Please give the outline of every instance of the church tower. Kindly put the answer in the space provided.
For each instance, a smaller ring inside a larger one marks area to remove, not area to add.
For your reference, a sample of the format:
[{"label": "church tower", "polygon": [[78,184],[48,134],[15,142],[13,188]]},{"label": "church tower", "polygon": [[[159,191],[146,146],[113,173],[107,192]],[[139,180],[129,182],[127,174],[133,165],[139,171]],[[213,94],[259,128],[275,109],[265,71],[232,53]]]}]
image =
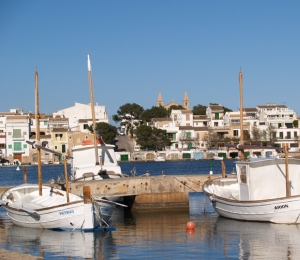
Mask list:
[{"label": "church tower", "polygon": [[159,93],[158,96],[157,103],[157,107],[163,106],[163,101],[161,93]]},{"label": "church tower", "polygon": [[190,104],[188,96],[186,92],[184,94],[183,104],[182,102],[182,107],[183,107],[187,110],[191,109],[190,108]]}]

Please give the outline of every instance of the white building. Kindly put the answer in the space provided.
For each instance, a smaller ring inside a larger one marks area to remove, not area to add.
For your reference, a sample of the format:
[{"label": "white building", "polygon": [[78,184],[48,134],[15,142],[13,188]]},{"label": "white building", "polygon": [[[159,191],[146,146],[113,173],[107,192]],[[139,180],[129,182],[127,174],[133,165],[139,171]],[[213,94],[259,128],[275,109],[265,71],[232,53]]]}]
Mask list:
[{"label": "white building", "polygon": [[17,115],[13,116],[7,116],[6,119],[6,134],[7,156],[13,159],[14,160],[19,160],[20,162],[27,161],[29,157],[29,146],[26,142],[26,140],[29,140],[30,134],[30,119],[28,115]]},{"label": "white building", "polygon": [[[83,104],[76,102],[75,101],[75,106],[63,109],[53,113],[53,117],[59,116],[63,118],[68,118],[69,120],[69,126],[71,130],[72,131],[76,130],[77,131],[85,131],[86,127],[88,124],[92,124],[92,119],[91,104]],[[103,122],[108,123],[109,121],[107,113],[106,114],[105,106],[98,106],[98,104],[97,103],[94,107],[95,111],[95,118],[96,122]]]}]

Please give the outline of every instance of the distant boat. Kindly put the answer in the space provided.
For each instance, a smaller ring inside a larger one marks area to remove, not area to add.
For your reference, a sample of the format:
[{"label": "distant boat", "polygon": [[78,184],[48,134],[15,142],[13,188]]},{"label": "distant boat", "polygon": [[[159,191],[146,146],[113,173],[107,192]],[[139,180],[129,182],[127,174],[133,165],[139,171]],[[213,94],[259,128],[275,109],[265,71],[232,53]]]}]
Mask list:
[{"label": "distant boat", "polygon": [[223,160],[225,158],[218,156],[213,156],[213,159],[216,160]]},{"label": "distant boat", "polygon": [[165,161],[165,158],[161,156],[158,156],[154,158],[154,161]]}]

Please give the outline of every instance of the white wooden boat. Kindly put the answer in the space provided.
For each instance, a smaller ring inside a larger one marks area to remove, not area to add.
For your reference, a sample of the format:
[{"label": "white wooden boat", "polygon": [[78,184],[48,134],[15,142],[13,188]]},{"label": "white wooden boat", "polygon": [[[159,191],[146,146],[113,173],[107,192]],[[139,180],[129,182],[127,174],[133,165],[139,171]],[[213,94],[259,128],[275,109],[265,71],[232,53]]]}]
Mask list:
[{"label": "white wooden boat", "polygon": [[[278,223],[293,224],[300,223],[300,160],[294,159],[289,159],[287,148],[285,145],[285,159],[275,158],[249,158],[245,159],[244,149],[277,149],[274,147],[266,147],[249,145],[245,145],[243,139],[243,113],[242,98],[240,98],[240,127],[241,131],[240,144],[236,145],[230,144],[226,147],[233,147],[239,150],[241,160],[236,162],[236,177],[227,179],[223,171],[221,178],[206,181],[203,186],[203,191],[209,198],[214,208],[218,214],[224,217],[237,220],[256,221]],[[241,89],[242,75],[240,71],[240,91]]]},{"label": "white wooden boat", "polygon": [[[69,193],[67,168],[66,163],[68,156],[64,155],[64,162],[66,191],[56,190],[52,187],[42,186],[41,155],[40,150],[43,149],[61,155],[61,154],[43,147],[40,143],[39,115],[38,88],[38,73],[36,69],[35,78],[35,93],[36,109],[35,113],[36,119],[36,123],[37,141],[33,143],[28,141],[27,142],[37,149],[38,167],[38,184],[25,184],[14,187],[6,191],[2,194],[0,204],[6,209],[8,217],[17,225],[32,228],[60,229],[64,230],[69,229],[73,230],[78,229],[86,231],[94,230],[99,227],[108,226],[108,224],[103,217],[107,217],[106,221],[111,215],[112,204],[115,208],[116,203],[102,200],[95,201],[91,196],[90,186],[83,186],[83,197]],[[103,202],[103,211],[101,208]]]},{"label": "white wooden boat", "polygon": [[83,181],[98,180],[110,178],[117,178],[126,177],[121,173],[121,168],[118,164],[115,153],[114,148],[115,150],[115,145],[109,145],[104,143],[98,130],[96,126],[94,103],[93,91],[92,78],[90,57],[89,52],[87,56],[88,74],[90,94],[90,98],[92,118],[94,133],[94,140],[84,140],[81,145],[78,145],[71,148],[72,155],[71,166],[71,173],[74,181]]},{"label": "white wooden boat", "polygon": [[213,156],[213,159],[216,160],[223,160],[225,158],[218,156]]},{"label": "white wooden boat", "polygon": [[[111,209],[111,207],[104,207],[108,203],[103,200],[86,201],[83,197],[72,194],[68,194],[64,191],[55,189],[54,187],[42,186],[42,196],[39,195],[39,186],[36,184],[24,184],[12,188],[4,192],[1,197],[1,203],[7,211],[7,214],[14,224],[24,227],[33,228],[55,229],[64,230],[76,230],[91,231],[101,227],[109,227],[105,224],[109,221],[111,214],[107,211]],[[98,203],[103,203],[102,207],[98,207]]]},{"label": "white wooden boat", "polygon": [[156,156],[154,159],[154,161],[165,161],[165,158],[161,156]]},{"label": "white wooden boat", "polygon": [[[269,222],[276,223],[288,223],[286,224],[300,223],[300,160],[294,159],[289,159],[288,166],[290,169],[290,173],[288,173],[284,159],[272,158],[250,159],[236,162],[236,178],[220,178],[208,181],[204,184],[203,189],[204,193],[208,196],[213,206],[218,214],[224,217],[240,220]],[[290,180],[286,184],[286,177]]]}]

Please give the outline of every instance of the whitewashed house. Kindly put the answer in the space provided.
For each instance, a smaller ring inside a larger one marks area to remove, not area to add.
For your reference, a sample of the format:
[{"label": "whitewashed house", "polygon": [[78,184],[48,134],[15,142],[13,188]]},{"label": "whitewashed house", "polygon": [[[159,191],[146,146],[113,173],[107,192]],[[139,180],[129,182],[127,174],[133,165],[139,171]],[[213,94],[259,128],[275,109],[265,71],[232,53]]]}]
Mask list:
[{"label": "whitewashed house", "polygon": [[11,162],[17,161],[18,163],[27,162],[29,161],[29,146],[26,142],[26,140],[29,140],[30,134],[30,119],[28,115],[16,115],[12,116],[6,116],[6,133],[7,156]]},{"label": "whitewashed house", "polygon": [[[92,119],[91,104],[83,104],[76,102],[75,101],[75,105],[71,107],[60,110],[52,114],[54,118],[58,116],[62,118],[68,118],[69,123],[69,127],[71,131],[75,131],[86,132],[87,126],[92,124]],[[103,122],[108,123],[109,119],[105,109],[105,106],[98,106],[98,104],[97,103],[94,107],[95,111],[95,117],[96,123],[99,122]]]}]

